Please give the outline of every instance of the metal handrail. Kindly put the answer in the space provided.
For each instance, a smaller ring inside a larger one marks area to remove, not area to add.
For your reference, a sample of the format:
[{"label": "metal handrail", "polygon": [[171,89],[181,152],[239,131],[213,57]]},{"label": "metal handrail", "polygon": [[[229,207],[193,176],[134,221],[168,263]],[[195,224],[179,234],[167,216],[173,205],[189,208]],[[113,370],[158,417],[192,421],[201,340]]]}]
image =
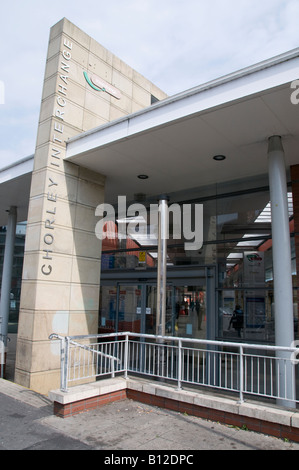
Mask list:
[{"label": "metal handrail", "polygon": [[[278,398],[282,399],[281,403],[285,406],[296,402],[295,387],[294,367],[299,361],[294,359],[299,351],[296,347],[291,347],[222,341],[170,336],[143,334],[132,332],[114,332],[114,333],[91,335],[80,335],[69,337],[64,337],[54,333],[48,338],[61,340],[61,390],[68,391],[68,373],[71,366],[69,360],[70,346],[80,348],[109,360],[111,365],[109,371],[105,370],[93,375],[93,377],[111,373],[113,377],[115,373],[114,363],[123,365],[117,370],[124,373],[126,379],[129,372],[136,372],[141,374],[156,375],[151,372],[145,372],[137,355],[142,356],[144,363],[146,355],[150,353],[150,348],[156,347],[155,353],[160,354],[163,358],[172,354],[172,366],[171,374],[158,371],[158,376],[167,379],[176,380],[178,389],[182,389],[182,381],[199,385],[217,386],[217,388],[239,392],[239,402],[244,402],[244,393],[256,393],[250,391],[247,382],[247,373],[250,368],[250,380],[258,380],[256,389],[260,390],[262,384],[259,377],[253,377],[254,361],[258,361],[258,368],[263,367],[265,376],[268,368],[264,361],[270,361],[271,373],[270,379],[271,383],[271,391],[270,395],[263,393],[256,394],[263,396],[277,398],[272,389],[272,382],[275,378],[273,363],[281,369],[276,376],[282,375],[281,370],[285,376],[284,381],[275,385],[278,390]],[[209,375],[214,375],[214,382],[221,382],[222,378],[215,379],[217,372],[221,367],[221,361],[227,361],[226,367],[234,368],[231,374],[237,375],[234,379],[238,381],[238,391],[235,386],[224,387],[213,384],[200,383],[189,379],[189,374],[194,376],[194,369],[190,372],[186,360],[190,358],[194,361],[195,354],[205,354],[205,360],[210,359],[202,366]],[[117,345],[118,354],[122,354],[122,357],[100,351],[93,346],[82,345],[79,341],[87,341],[92,339],[96,340],[98,345]],[[257,350],[276,353],[274,357],[256,354]],[[196,349],[196,346],[206,345],[206,349],[200,347]],[[134,353],[134,347],[139,348],[138,352]],[[107,339],[112,339],[115,341],[107,343]],[[230,365],[226,358],[230,356]],[[250,355],[248,351],[255,352]],[[174,367],[176,371],[174,375],[173,371]],[[183,377],[187,373],[188,377]],[[212,364],[212,355],[214,364]]]},{"label": "metal handrail", "polygon": [[[106,333],[90,335],[79,335],[68,337],[72,340],[77,339],[107,338],[111,337],[112,338],[123,336],[138,337],[159,340],[162,342],[167,341],[177,341],[181,340],[182,342],[195,343],[201,344],[222,346],[239,347],[261,350],[262,349],[270,351],[275,351],[298,352],[299,354],[298,348],[294,347],[280,346],[251,343],[249,343],[228,341],[212,340],[193,338],[173,336],[167,336],[147,334],[125,331],[127,332],[122,332]],[[53,335],[60,338],[66,338],[52,333],[49,337],[50,340]]]},{"label": "metal handrail", "polygon": [[[97,350],[85,345],[83,345],[75,341],[74,342],[74,338],[79,338],[84,339],[93,338],[95,337],[91,335],[76,337],[70,337],[66,336],[64,337],[53,332],[49,337],[50,340],[57,339],[61,341],[61,390],[67,392],[68,390],[67,384],[68,370],[68,356],[69,346],[72,345],[76,346],[87,351],[106,358],[111,360],[112,370],[112,377],[115,373],[114,366],[114,362],[121,363],[118,357],[107,354]],[[65,345],[63,348],[63,342]]]}]

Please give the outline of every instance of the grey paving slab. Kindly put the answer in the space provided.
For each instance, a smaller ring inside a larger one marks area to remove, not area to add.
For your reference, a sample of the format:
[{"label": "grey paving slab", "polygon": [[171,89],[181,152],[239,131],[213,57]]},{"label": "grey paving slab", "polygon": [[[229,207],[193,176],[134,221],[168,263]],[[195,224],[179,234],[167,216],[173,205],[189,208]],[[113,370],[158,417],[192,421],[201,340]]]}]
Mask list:
[{"label": "grey paving slab", "polygon": [[0,380],[0,450],[99,450],[104,451],[104,455],[111,455],[115,452],[146,451],[148,453],[156,451],[173,452],[188,452],[204,450],[299,450],[299,444],[282,440],[256,433],[247,431],[175,412],[169,411],[130,400],[125,400],[109,404],[99,409],[90,411],[64,419],[54,416],[52,405],[47,398],[19,386],[11,382]]},{"label": "grey paving slab", "polygon": [[118,450],[209,450],[299,450],[299,444],[287,442],[276,438],[228,426],[175,412],[161,409],[129,400],[105,405],[105,415],[109,414],[111,421],[111,426],[105,426],[101,429],[101,419],[103,410],[99,409],[67,418],[63,420],[54,416],[43,418],[43,423],[54,429],[65,433],[88,444],[92,443],[95,449]]},{"label": "grey paving slab", "polygon": [[0,392],[0,445],[1,450],[56,450],[60,449],[79,450],[89,450],[90,446],[72,437],[55,430],[42,423],[43,418],[51,413],[49,406],[37,407],[11,397]]}]

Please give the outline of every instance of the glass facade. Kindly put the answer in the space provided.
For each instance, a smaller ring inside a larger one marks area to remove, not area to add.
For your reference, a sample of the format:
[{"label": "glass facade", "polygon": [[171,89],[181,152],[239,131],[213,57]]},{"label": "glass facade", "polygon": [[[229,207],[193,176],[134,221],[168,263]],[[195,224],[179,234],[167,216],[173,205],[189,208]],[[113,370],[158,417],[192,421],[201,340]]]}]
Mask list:
[{"label": "glass facade", "polygon": [[[129,331],[154,335],[158,334],[156,320],[157,294],[157,285],[145,281],[141,283],[128,283],[122,282],[111,285],[102,285],[101,290],[100,316],[99,333],[112,333],[116,331]],[[166,307],[165,334],[169,336],[174,336],[198,338],[206,339],[206,306],[205,302],[206,294],[204,281],[200,285],[194,286],[186,285],[181,281],[176,280],[166,286]],[[141,315],[144,308],[145,315]]]},{"label": "glass facade", "polygon": [[[203,246],[198,250],[186,250],[183,224],[180,239],[174,226],[175,219],[171,210],[169,220],[169,238],[167,244],[167,289],[166,334],[199,338],[207,338],[209,329],[210,338],[273,344],[275,335],[273,277],[270,198],[267,177],[256,182],[245,181],[208,187],[197,191],[178,193],[170,196],[169,207],[175,203],[181,208],[185,205],[203,204]],[[102,251],[99,333],[128,330],[156,334],[156,306],[157,292],[156,281],[157,259],[157,225],[153,224],[158,219],[150,217],[150,203],[147,203],[147,219],[142,226],[138,215],[120,221],[126,225],[127,238],[118,237],[118,221],[107,223],[104,229],[109,235],[103,240]],[[9,333],[17,332],[26,229],[26,222],[17,226],[16,235],[9,323]],[[288,192],[293,278],[294,332],[298,339],[298,292],[293,220],[292,192]],[[2,227],[0,231],[0,277],[2,273],[6,228]],[[209,283],[205,269],[212,266],[215,272],[212,287]]]},{"label": "glass facade", "polygon": [[[167,252],[168,260],[168,272],[199,267],[214,266],[216,270],[213,312],[207,310],[205,298],[207,294],[205,286],[192,290],[198,283],[196,277],[188,283],[192,288],[177,286],[183,293],[178,290],[168,294],[168,302],[172,309],[172,316],[175,317],[176,304],[185,304],[187,315],[179,314],[170,331],[185,336],[187,329],[194,337],[198,337],[198,326],[201,322],[197,313],[191,321],[192,312],[196,312],[196,303],[200,301],[202,319],[217,314],[213,324],[215,339],[222,339],[274,344],[274,303],[270,196],[266,177],[254,181],[250,180],[211,186],[200,190],[170,196],[169,207],[176,202],[182,208],[184,204],[203,204],[203,245],[200,250],[186,251],[184,245],[186,238],[174,236],[172,213],[169,218],[169,235]],[[120,272],[136,273],[136,279],[141,270],[151,272],[157,267],[157,240],[152,235],[158,227],[152,227],[148,203],[146,230],[135,229],[127,239],[118,239],[117,234],[118,228],[117,224],[107,226],[105,230],[116,233],[116,238],[103,240],[102,259],[102,280],[105,275],[115,273],[116,281]],[[298,329],[297,286],[293,220],[292,193],[289,189],[289,214],[292,255],[294,305],[294,332],[297,339]],[[185,316],[188,327],[181,327]],[[129,217],[126,221],[127,225],[134,220]],[[102,292],[101,306],[105,297]],[[176,302],[179,291],[181,299]],[[138,218],[133,221],[137,224]]]},{"label": "glass facade", "polygon": [[[21,291],[22,275],[26,229],[26,223],[19,223],[16,228],[16,232],[14,254],[13,264],[12,279],[10,298],[10,308],[8,329],[8,333],[17,333],[19,313]],[[6,233],[6,227],[0,227],[0,286],[2,282],[3,263],[4,256]]]}]

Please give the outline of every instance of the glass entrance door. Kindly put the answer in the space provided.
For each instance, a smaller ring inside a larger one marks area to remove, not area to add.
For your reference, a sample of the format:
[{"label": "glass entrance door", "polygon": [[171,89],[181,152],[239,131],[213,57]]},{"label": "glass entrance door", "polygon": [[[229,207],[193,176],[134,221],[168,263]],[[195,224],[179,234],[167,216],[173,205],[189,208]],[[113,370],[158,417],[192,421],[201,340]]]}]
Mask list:
[{"label": "glass entrance door", "polygon": [[205,283],[199,283],[198,282],[191,285],[178,285],[174,286],[173,294],[175,306],[175,335],[181,337],[185,337],[205,339],[207,338],[207,310],[206,287]]},{"label": "glass entrance door", "polygon": [[[110,333],[124,331],[129,331],[156,335],[157,285],[145,281],[131,283],[121,282],[111,285],[102,285],[101,290],[99,324],[99,333]],[[174,279],[166,286],[166,306],[165,335],[194,338],[211,339],[207,327],[212,313],[207,292],[206,276],[201,278]]]},{"label": "glass entrance door", "polygon": [[[157,306],[157,285],[146,284],[146,293],[145,312],[144,333],[158,335],[156,318]],[[174,327],[175,321],[174,316],[173,293],[173,285],[166,285],[166,307],[165,330],[165,335],[174,336]]]},{"label": "glass entrance door", "polygon": [[118,320],[117,331],[128,331],[137,333],[141,333],[142,310],[142,302],[143,286],[135,284],[120,284],[118,287]]},{"label": "glass entrance door", "polygon": [[[165,335],[198,338],[206,338],[206,324],[207,320],[206,307],[206,294],[205,285],[167,285],[166,298],[166,308],[165,331]],[[156,316],[157,288],[155,285],[146,285],[146,292],[145,327],[144,332],[147,334],[157,334]]]},{"label": "glass entrance door", "polygon": [[143,285],[133,283],[128,284],[122,283],[117,283],[114,285],[103,285],[101,288],[99,318],[99,333],[112,333],[122,331],[129,331],[138,333],[142,332],[141,326],[142,318],[142,311]]}]

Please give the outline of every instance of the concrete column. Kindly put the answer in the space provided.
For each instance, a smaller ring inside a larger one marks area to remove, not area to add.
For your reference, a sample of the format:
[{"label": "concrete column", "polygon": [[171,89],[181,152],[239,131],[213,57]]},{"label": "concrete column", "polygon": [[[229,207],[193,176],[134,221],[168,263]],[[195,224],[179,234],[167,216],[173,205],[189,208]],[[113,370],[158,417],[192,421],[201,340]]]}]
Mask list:
[{"label": "concrete column", "polygon": [[[292,274],[291,269],[291,254],[288,211],[286,171],[285,167],[284,152],[280,136],[273,136],[269,138],[268,147],[268,160],[272,226],[273,260],[274,283],[275,321],[275,337],[276,345],[281,346],[291,347],[294,339],[293,314]],[[279,352],[278,355],[282,360],[278,362],[278,384],[281,393],[284,393],[286,400],[280,400],[281,405],[290,407],[294,407],[295,403],[288,400],[295,398],[294,381],[294,366],[284,359],[290,359],[290,354],[285,352]]]},{"label": "concrete column", "polygon": [[[295,248],[296,261],[296,265],[297,277],[299,274],[299,164],[291,166],[291,174],[292,187],[293,205],[293,212],[294,230],[295,234],[294,238]],[[297,303],[297,318],[299,318],[299,303]],[[298,330],[297,333],[298,336]]]},{"label": "concrete column", "polygon": [[156,326],[157,334],[164,336],[165,334],[166,303],[166,290],[167,268],[167,245],[168,223],[168,200],[167,196],[161,196],[159,201],[158,222],[158,232],[159,236],[158,241],[158,256],[157,279],[157,311]]},{"label": "concrete column", "polygon": [[[15,239],[17,215],[17,211],[16,207],[11,207],[8,213],[8,220],[5,245],[1,290],[0,307],[0,339],[1,345],[0,352],[4,353],[7,347],[8,322],[9,318],[11,285],[13,264],[14,247]],[[2,367],[5,362],[2,354],[1,363],[1,376],[3,376],[3,368]]]}]

